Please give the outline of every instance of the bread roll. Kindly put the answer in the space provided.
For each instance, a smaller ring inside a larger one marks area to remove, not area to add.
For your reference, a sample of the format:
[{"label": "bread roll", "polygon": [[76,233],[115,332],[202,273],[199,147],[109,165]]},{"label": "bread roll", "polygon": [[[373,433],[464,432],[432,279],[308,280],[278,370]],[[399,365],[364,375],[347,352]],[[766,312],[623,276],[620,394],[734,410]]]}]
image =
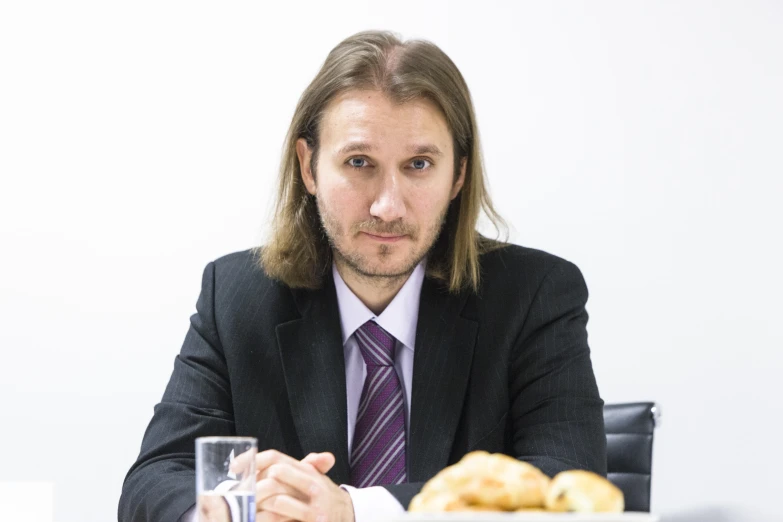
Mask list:
[{"label": "bread roll", "polygon": [[567,511],[585,513],[599,512],[614,513],[624,512],[624,498],[623,493],[606,479],[592,472],[580,470],[570,470],[558,474],[552,479],[545,503],[547,510],[563,512]]},{"label": "bread roll", "polygon": [[456,494],[448,491],[432,491],[426,492],[423,490],[412,499],[408,509],[409,512],[422,512],[431,513],[461,511],[466,510],[467,506]]},{"label": "bread roll", "polygon": [[[495,510],[512,511],[524,508],[543,507],[549,480],[538,468],[502,454],[492,454],[482,451],[468,453],[456,464],[446,468],[426,483],[420,494],[412,501],[409,511],[446,511],[447,509],[435,509],[446,503],[449,511],[458,510]],[[442,493],[456,494],[456,500],[452,497],[437,496]]]}]

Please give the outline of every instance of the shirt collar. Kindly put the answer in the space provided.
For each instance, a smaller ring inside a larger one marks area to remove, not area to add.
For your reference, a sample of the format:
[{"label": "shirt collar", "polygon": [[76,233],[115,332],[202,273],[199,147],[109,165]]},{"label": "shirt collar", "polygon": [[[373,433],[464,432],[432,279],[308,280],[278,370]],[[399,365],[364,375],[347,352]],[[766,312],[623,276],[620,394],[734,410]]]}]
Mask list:
[{"label": "shirt collar", "polygon": [[334,263],[332,269],[339,309],[344,345],[357,329],[369,320],[375,319],[376,323],[392,335],[407,348],[414,349],[419,306],[422,285],[424,280],[426,260],[422,260],[416,267],[402,287],[382,313],[377,316],[370,310],[361,301],[346,284],[340,275]]}]

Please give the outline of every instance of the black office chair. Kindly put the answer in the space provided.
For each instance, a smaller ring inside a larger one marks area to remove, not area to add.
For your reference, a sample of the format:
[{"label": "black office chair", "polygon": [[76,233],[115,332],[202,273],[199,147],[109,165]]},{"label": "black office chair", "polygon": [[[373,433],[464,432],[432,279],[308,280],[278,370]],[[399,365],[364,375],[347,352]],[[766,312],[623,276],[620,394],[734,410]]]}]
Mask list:
[{"label": "black office chair", "polygon": [[607,404],[604,408],[604,417],[607,442],[607,457],[608,479],[623,491],[625,498],[625,510],[629,511],[650,512],[650,495],[653,439],[654,428],[660,423],[660,407],[651,402],[637,403]]}]

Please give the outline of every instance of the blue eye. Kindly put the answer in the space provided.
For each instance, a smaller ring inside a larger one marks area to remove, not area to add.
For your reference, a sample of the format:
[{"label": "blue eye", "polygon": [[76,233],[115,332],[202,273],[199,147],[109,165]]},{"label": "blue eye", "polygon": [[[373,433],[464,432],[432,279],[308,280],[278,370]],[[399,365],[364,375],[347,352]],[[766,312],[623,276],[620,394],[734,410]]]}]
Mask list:
[{"label": "blue eye", "polygon": [[425,164],[431,163],[427,160],[423,159],[417,159],[412,162],[414,169],[419,170],[423,170],[428,167]]},{"label": "blue eye", "polygon": [[350,166],[359,169],[365,166],[361,163],[367,161],[362,158],[352,158],[348,160],[349,167]]}]

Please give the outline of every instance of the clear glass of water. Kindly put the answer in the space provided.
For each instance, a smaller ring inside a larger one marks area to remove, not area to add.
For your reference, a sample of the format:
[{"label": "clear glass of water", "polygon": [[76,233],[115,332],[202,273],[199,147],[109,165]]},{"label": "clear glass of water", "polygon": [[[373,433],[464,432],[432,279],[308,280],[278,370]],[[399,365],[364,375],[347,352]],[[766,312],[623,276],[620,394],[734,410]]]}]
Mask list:
[{"label": "clear glass of water", "polygon": [[197,522],[255,522],[255,497],[256,475],[255,458],[257,451],[257,439],[250,437],[201,437],[196,439],[196,474]]}]

